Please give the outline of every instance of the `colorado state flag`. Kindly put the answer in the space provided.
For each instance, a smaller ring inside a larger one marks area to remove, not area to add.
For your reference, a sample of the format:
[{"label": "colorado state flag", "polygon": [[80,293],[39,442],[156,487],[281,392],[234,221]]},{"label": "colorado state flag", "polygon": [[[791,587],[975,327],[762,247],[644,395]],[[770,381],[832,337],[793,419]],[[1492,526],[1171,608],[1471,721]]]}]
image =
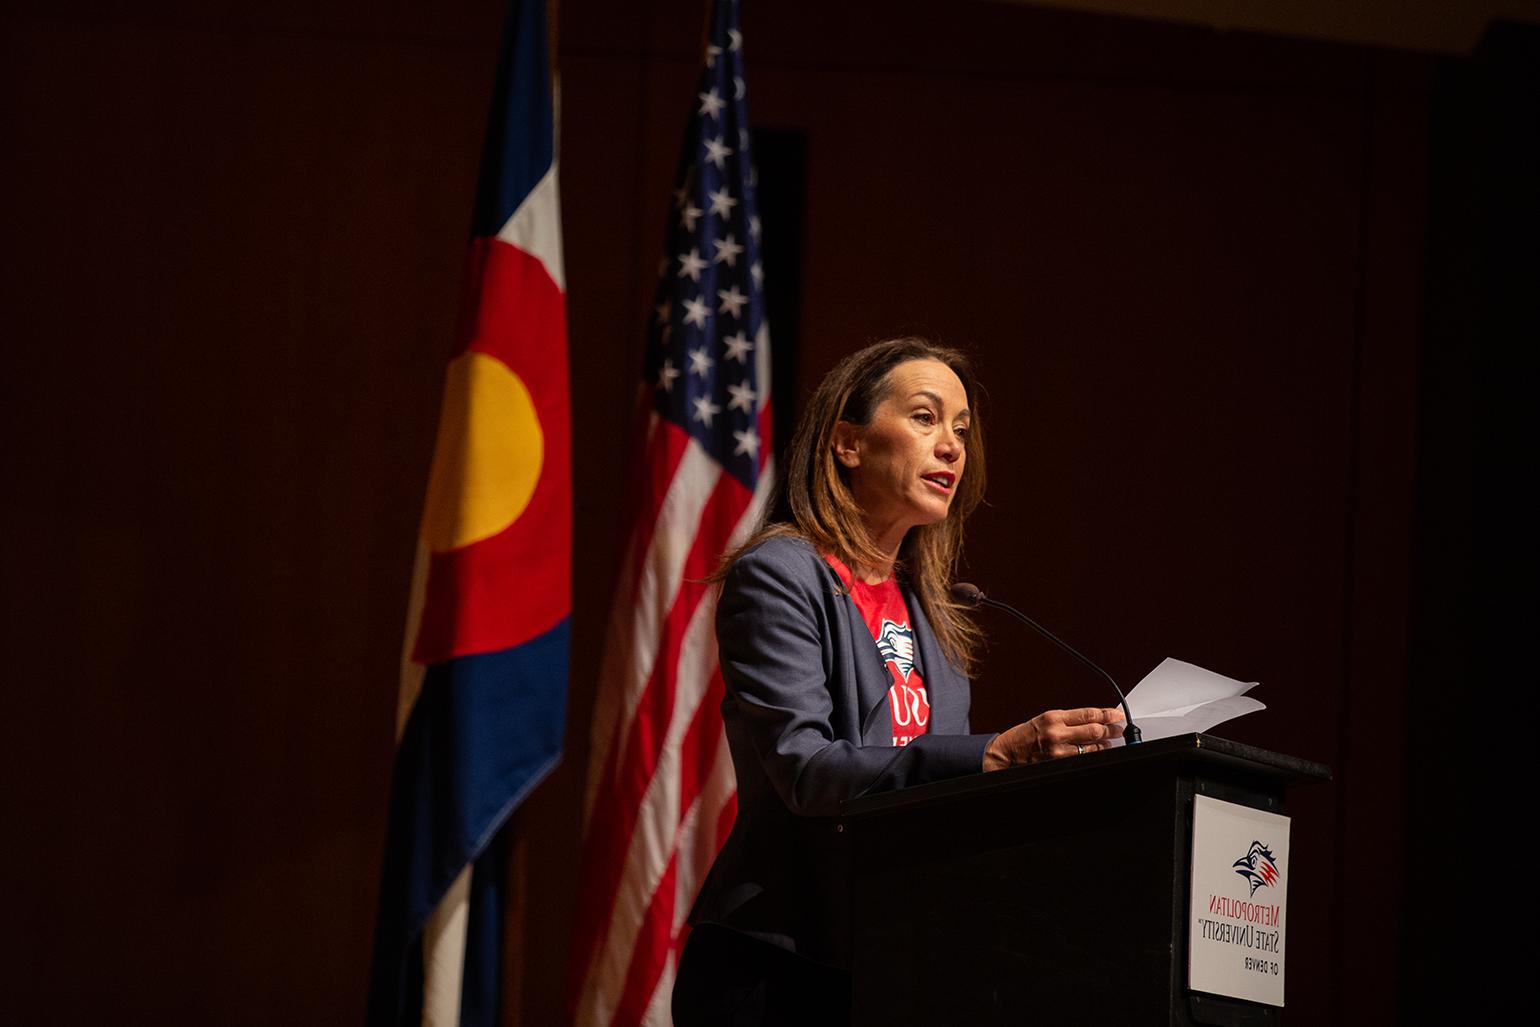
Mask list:
[{"label": "colorado state flag", "polygon": [[543,0],[514,0],[505,29],[476,204],[474,235],[455,355],[448,368],[410,606],[386,851],[369,1000],[369,1024],[491,1025],[497,1021],[501,899],[505,870],[495,838],[509,814],[559,759],[563,733],[569,644],[571,523],[569,404],[564,295],[551,88]]}]

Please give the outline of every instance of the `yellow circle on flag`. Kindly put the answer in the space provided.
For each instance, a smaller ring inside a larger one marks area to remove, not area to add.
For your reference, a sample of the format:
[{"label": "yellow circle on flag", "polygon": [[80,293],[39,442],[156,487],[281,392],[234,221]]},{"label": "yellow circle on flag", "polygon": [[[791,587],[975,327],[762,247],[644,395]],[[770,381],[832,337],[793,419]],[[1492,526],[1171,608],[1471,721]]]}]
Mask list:
[{"label": "yellow circle on flag", "polygon": [[498,359],[471,350],[450,362],[422,526],[422,538],[431,551],[444,552],[496,535],[513,523],[528,505],[538,481],[543,460],[543,434],[531,395],[522,379]]}]

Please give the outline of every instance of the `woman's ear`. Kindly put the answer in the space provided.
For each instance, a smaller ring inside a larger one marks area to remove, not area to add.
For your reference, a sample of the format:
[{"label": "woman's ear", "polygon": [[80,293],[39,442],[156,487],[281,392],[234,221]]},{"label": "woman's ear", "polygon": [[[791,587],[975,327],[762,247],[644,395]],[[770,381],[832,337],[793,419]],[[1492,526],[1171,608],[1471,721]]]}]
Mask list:
[{"label": "woman's ear", "polygon": [[859,451],[860,431],[859,427],[847,421],[838,421],[834,427],[831,445],[832,450],[837,460],[848,469],[855,469],[860,463]]}]

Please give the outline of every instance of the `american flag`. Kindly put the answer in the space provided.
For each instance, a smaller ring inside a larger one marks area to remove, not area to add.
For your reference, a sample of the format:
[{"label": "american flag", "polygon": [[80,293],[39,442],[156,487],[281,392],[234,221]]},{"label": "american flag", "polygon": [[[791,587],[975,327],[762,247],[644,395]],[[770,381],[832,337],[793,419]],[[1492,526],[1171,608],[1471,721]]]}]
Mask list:
[{"label": "american flag", "polygon": [[584,862],[572,962],[571,1000],[576,1024],[667,1024],[674,971],[687,929],[683,922],[736,814],[735,782],[720,715],[723,690],[714,635],[714,587],[705,582],[724,552],[748,536],[761,515],[771,482],[769,346],[737,0],[717,0],[693,114],[685,136],[644,366],[645,455],[609,628],[594,720],[585,817]]}]

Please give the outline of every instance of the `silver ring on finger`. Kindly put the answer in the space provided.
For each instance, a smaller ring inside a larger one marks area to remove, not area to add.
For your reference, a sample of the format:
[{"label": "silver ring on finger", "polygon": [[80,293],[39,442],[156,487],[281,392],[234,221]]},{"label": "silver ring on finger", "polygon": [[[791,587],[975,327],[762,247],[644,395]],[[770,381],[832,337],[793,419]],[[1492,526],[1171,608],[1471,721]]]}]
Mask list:
[{"label": "silver ring on finger", "polygon": [[1076,744],[1077,755],[1083,755],[1086,751],[1084,746],[1080,744]]}]

